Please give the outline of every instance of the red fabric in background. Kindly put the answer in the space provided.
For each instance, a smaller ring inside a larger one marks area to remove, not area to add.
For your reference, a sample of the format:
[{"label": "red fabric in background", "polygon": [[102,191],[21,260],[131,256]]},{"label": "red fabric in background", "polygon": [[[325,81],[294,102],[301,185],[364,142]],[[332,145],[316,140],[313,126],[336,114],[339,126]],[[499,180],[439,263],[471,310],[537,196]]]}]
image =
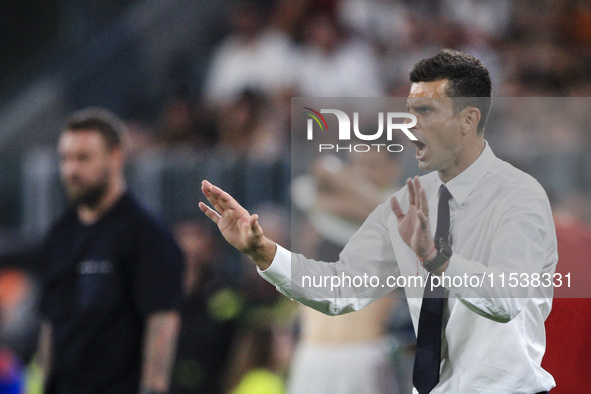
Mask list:
[{"label": "red fabric in background", "polygon": [[591,284],[591,227],[582,222],[575,220],[562,220],[555,217],[558,243],[559,262],[556,271],[565,275],[571,273],[572,293],[557,289],[555,293],[552,310],[546,322],[547,348],[541,365],[553,375],[558,386],[552,390],[552,394],[569,393],[585,393],[591,391],[591,298],[560,298],[561,295],[575,294],[582,292],[588,295]]}]

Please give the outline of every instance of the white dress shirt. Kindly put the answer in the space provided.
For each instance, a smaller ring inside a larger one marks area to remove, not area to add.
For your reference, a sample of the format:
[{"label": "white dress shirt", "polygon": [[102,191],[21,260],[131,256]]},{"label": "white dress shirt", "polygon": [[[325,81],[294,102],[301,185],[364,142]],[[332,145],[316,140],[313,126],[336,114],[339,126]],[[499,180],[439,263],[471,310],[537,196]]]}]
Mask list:
[{"label": "white dress shirt", "polygon": [[[552,287],[532,287],[520,282],[518,287],[510,287],[507,281],[509,273],[553,275],[558,260],[555,230],[548,198],[539,183],[530,176],[496,157],[487,143],[485,149],[472,165],[446,184],[452,196],[450,203],[450,236],[453,253],[445,276],[484,279],[479,287],[445,285],[448,298],[444,309],[441,371],[439,383],[431,393],[533,393],[548,390],[555,386],[554,378],[540,366],[545,347],[544,322],[550,312],[553,292]],[[374,211],[345,247],[338,261],[333,263],[318,262],[290,252],[279,246],[271,266],[259,274],[287,296],[326,314],[340,314],[357,310],[392,290],[391,284],[383,286],[388,276],[395,278],[426,275],[413,252],[400,237],[396,218],[387,200]],[[380,285],[335,288],[304,285],[302,276],[316,277],[377,276]],[[430,227],[434,233],[437,221],[438,189],[442,183],[436,171],[420,177],[428,197]],[[423,288],[408,285],[404,287],[416,333],[418,324]],[[405,187],[395,194],[405,212],[408,208],[408,191]],[[505,273],[504,287],[498,277]]]}]

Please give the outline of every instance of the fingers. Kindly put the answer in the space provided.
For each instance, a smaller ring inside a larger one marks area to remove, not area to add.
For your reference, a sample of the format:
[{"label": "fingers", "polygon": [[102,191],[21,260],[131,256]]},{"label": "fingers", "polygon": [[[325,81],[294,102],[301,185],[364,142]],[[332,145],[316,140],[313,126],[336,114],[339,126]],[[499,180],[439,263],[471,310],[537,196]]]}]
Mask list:
[{"label": "fingers", "polygon": [[218,187],[213,185],[208,180],[203,180],[201,188],[205,196],[215,209],[215,211],[203,203],[199,203],[199,206],[205,214],[217,223],[221,214],[227,209],[231,209],[238,204],[230,195]]},{"label": "fingers", "polygon": [[406,182],[409,194],[409,205],[416,205],[415,202],[415,189],[413,181],[411,178],[408,178]]},{"label": "fingers", "polygon": [[395,196],[391,196],[390,202],[391,208],[396,217],[399,222],[403,219],[404,219],[405,215],[402,210],[400,204]]},{"label": "fingers", "polygon": [[418,184],[419,192],[420,206],[420,210],[424,213],[425,217],[429,215],[429,207],[426,192],[425,190],[420,183],[420,181],[418,177],[416,179],[416,184]]},{"label": "fingers", "polygon": [[429,208],[425,189],[421,185],[419,177],[415,176],[412,180],[410,177],[407,181],[407,185],[409,192],[409,205],[413,205],[419,210],[421,210],[427,217],[429,214]]},{"label": "fingers", "polygon": [[218,202],[222,208],[227,209],[235,209],[238,204],[229,194],[218,187],[213,185],[211,189],[213,193],[217,198]]},{"label": "fingers", "polygon": [[210,189],[212,185],[209,181],[205,180],[202,181],[202,186],[201,188],[204,193],[206,195],[210,193]]},{"label": "fingers", "polygon": [[[209,206],[201,202],[199,204],[200,209],[211,219],[217,224],[221,217],[227,213],[229,213],[235,217],[243,216],[244,214],[249,215],[247,211],[229,194],[218,187],[212,184],[208,180],[203,180],[201,190],[215,209],[210,208]],[[256,226],[260,227],[257,222],[258,216],[255,217]]]},{"label": "fingers", "polygon": [[202,190],[204,194],[218,212],[221,214],[226,210],[230,209],[231,210],[241,208],[240,204],[229,194],[218,187],[212,184],[206,180],[202,180]]},{"label": "fingers", "polygon": [[259,218],[257,214],[253,214],[250,218],[250,223],[251,231],[253,232],[254,236],[259,237],[263,235],[262,227],[259,225],[258,220]]},{"label": "fingers", "polygon": [[429,221],[427,217],[423,212],[423,211],[418,210],[419,225],[419,229],[422,231],[424,231],[428,229],[429,227]]},{"label": "fingers", "polygon": [[217,224],[220,218],[220,216],[218,213],[202,202],[199,202],[199,207],[213,222]]},{"label": "fingers", "polygon": [[209,201],[218,205],[223,209],[228,208],[228,204],[229,206],[234,199],[227,193],[220,188],[212,184],[205,180],[202,183],[202,189]]},{"label": "fingers", "polygon": [[418,176],[415,176],[413,180],[413,184],[415,191],[415,205],[417,209],[421,210],[421,205],[422,201],[421,196],[421,191],[422,189],[419,178]]},{"label": "fingers", "polygon": [[213,186],[212,184],[205,180],[202,181],[202,186],[201,188],[203,193],[206,197],[208,200],[214,207],[218,212],[222,210],[222,207],[219,205],[217,196],[213,194],[212,190]]}]

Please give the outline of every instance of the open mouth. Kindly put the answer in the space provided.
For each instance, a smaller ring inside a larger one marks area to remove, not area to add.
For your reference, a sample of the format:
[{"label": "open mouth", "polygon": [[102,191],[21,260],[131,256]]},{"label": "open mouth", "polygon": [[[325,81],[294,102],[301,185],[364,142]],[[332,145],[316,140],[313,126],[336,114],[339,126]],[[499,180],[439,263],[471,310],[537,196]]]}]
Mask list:
[{"label": "open mouth", "polygon": [[425,152],[426,148],[427,148],[425,144],[420,141],[416,140],[418,141],[413,141],[417,149],[416,156],[418,159],[422,158]]}]

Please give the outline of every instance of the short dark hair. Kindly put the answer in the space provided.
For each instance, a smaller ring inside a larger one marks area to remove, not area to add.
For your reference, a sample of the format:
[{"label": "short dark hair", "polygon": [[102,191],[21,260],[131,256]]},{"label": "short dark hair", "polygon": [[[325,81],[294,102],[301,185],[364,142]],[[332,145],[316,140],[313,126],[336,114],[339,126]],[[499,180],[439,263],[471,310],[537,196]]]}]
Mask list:
[{"label": "short dark hair", "polygon": [[422,60],[415,65],[411,71],[409,80],[414,83],[421,82],[429,82],[443,80],[448,80],[449,84],[446,92],[447,96],[454,99],[454,112],[458,113],[463,109],[469,106],[477,107],[481,113],[481,120],[478,125],[478,132],[483,133],[492,103],[492,91],[491,80],[487,69],[480,60],[468,54],[452,49],[443,49],[433,57]]},{"label": "short dark hair", "polygon": [[113,113],[103,108],[95,107],[90,107],[78,111],[72,114],[68,119],[64,127],[64,131],[72,131],[91,130],[96,131],[101,134],[105,141],[108,148],[123,147],[125,142],[125,138],[127,131],[124,122]]}]

